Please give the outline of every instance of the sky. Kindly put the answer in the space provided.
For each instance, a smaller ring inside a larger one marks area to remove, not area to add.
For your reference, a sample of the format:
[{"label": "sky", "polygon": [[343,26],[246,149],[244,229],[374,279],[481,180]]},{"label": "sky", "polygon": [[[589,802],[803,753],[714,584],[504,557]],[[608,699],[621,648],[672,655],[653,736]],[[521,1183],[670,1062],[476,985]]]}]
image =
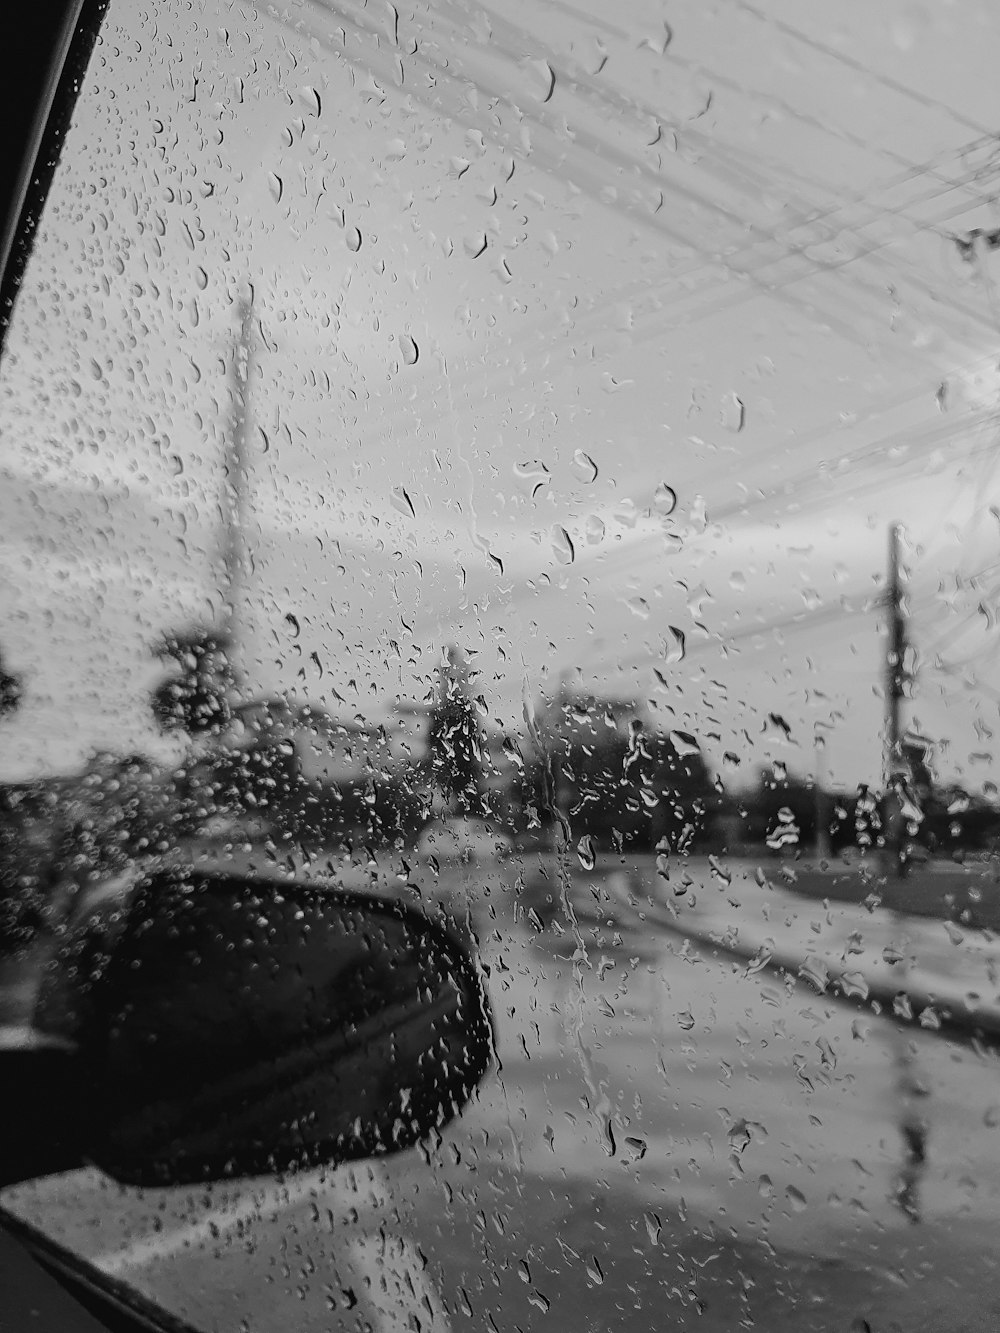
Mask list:
[{"label": "sky", "polygon": [[727,0],[607,5],[581,0],[256,5],[169,0],[150,11],[114,0],[68,139],[0,370],[0,547],[4,661],[24,678],[24,708],[3,726],[2,777],[70,770],[96,747],[167,753],[147,709],[156,637],[170,627],[221,614],[219,548],[239,295],[255,293],[248,396],[248,513],[237,612],[245,692],[284,692],[345,717],[378,721],[395,698],[426,697],[444,644],[461,645],[497,724],[515,728],[559,683],[638,698],[658,724],[698,735],[708,760],[734,783],[772,761],[850,785],[881,773],[880,610],[889,522],[902,523],[910,634],[919,668],[906,723],[934,742],[938,771],[978,790],[991,781],[1000,689],[995,624],[1000,578],[1000,482],[994,460],[1000,392],[1000,253],[989,246],[1000,165],[995,87],[1000,25],[986,0],[934,4]]}]

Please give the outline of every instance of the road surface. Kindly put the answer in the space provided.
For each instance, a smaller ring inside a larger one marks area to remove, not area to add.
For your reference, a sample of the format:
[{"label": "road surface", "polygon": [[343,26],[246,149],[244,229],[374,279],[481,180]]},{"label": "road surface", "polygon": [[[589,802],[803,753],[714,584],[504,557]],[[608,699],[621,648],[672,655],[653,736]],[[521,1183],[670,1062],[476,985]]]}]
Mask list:
[{"label": "road surface", "polygon": [[[660,1328],[846,1330],[991,1330],[1000,1325],[1000,1284],[994,1255],[1000,1230],[1000,1072],[995,1054],[845,1007],[827,995],[668,929],[670,887],[616,868],[574,878],[572,916],[539,931],[518,903],[516,864],[488,872],[412,873],[426,896],[441,895],[461,909],[468,896],[496,1018],[500,1065],[440,1145],[379,1163],[207,1190],[135,1192],[84,1171],[8,1191],[7,1205],[200,1328],[267,1333],[296,1329],[651,1330]],[[916,1117],[925,1128],[926,1161],[915,1162],[906,1128]],[[706,867],[690,868],[703,896],[721,891]],[[659,893],[667,906],[659,917],[640,902]]]}]

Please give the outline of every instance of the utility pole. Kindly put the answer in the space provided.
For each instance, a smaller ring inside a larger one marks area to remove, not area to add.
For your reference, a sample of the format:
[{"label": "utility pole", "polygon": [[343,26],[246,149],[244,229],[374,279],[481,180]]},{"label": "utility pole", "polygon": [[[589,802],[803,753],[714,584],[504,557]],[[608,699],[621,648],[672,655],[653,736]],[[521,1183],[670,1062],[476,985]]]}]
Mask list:
[{"label": "utility pole", "polygon": [[568,686],[570,671],[565,667],[559,673],[553,734],[553,796],[554,814],[553,833],[555,850],[569,851],[570,826],[569,817],[570,795],[565,772],[573,730],[569,727],[569,708],[570,694]]},{"label": "utility pole", "polygon": [[[908,767],[902,746],[902,705],[906,675],[907,638],[902,595],[899,546],[900,524],[892,523],[889,529],[886,604],[889,618],[885,664],[885,767],[887,880],[902,880],[908,871],[904,857],[905,827],[902,790]],[[925,1171],[928,1128],[920,1103],[926,1091],[918,1075],[915,1060],[916,1049],[905,1030],[897,1023],[892,1024],[899,1129],[904,1146],[904,1159],[897,1178],[895,1194],[897,1205],[912,1224],[921,1221],[920,1187]],[[898,970],[898,985],[905,990],[910,963],[905,957]],[[894,916],[904,929],[906,917],[899,914],[903,905],[897,897]]]},{"label": "utility pole", "polygon": [[814,789],[815,811],[815,854],[818,862],[828,860],[830,856],[829,815],[824,785],[825,775],[825,766],[823,762],[825,742],[817,727],[814,736]]},{"label": "utility pole", "polygon": [[900,572],[899,524],[894,522],[889,527],[887,584],[885,598],[888,617],[884,689],[885,707],[884,790],[886,794],[885,837],[889,876],[901,879],[905,875],[904,844],[904,824],[900,788],[905,776],[905,763],[902,747],[902,701],[904,697],[905,660],[907,641]]},{"label": "utility pole", "polygon": [[242,646],[239,618],[245,560],[244,536],[248,512],[247,440],[249,423],[249,389],[253,358],[252,326],[254,299],[252,286],[249,294],[238,301],[239,329],[234,345],[230,368],[230,389],[233,407],[225,453],[222,513],[221,555],[225,582],[225,597],[222,629],[229,641],[234,659]]}]

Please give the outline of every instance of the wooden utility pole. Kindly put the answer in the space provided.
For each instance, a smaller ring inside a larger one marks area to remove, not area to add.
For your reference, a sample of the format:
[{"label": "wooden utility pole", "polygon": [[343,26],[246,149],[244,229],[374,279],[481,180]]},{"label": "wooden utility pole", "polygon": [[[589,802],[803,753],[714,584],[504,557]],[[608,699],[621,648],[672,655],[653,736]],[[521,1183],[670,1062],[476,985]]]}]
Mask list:
[{"label": "wooden utility pole", "polygon": [[553,733],[552,759],[553,803],[554,809],[553,834],[555,850],[568,851],[570,834],[569,810],[571,799],[565,772],[573,732],[569,724],[569,708],[570,694],[568,684],[570,672],[567,667],[559,672]]},{"label": "wooden utility pole", "polygon": [[234,658],[241,643],[239,616],[245,560],[245,532],[248,510],[247,440],[249,423],[249,388],[253,357],[252,325],[254,301],[252,287],[249,295],[238,300],[239,330],[234,344],[230,370],[230,388],[233,406],[224,464],[221,552],[225,583],[225,598],[223,614],[223,631],[229,640]]},{"label": "wooden utility pole", "polygon": [[823,762],[824,748],[824,740],[817,727],[814,738],[814,794],[815,826],[815,854],[818,861],[827,860],[831,854],[829,830],[829,814],[824,784],[825,778],[825,766]]},{"label": "wooden utility pole", "polygon": [[887,583],[885,599],[888,618],[884,687],[885,707],[884,774],[887,869],[889,876],[900,878],[905,874],[904,846],[905,834],[900,786],[905,777],[905,762],[902,747],[902,703],[904,696],[905,660],[907,641],[901,582],[899,537],[901,525],[892,522],[889,528]]},{"label": "wooden utility pole", "polygon": [[[900,525],[890,524],[886,600],[888,619],[885,667],[885,767],[887,881],[906,877],[905,842],[905,821],[902,786],[909,768],[903,750],[902,704],[906,679],[907,636],[902,594],[899,545]],[[896,1203],[912,1224],[921,1221],[920,1187],[925,1171],[928,1128],[920,1103],[926,1092],[918,1075],[915,1060],[916,1048],[900,1023],[892,1023],[899,1128],[903,1142],[904,1158],[897,1178]],[[908,957],[898,965],[898,985],[905,992],[910,965]],[[898,925],[905,930],[904,901],[896,895],[894,911]]]}]

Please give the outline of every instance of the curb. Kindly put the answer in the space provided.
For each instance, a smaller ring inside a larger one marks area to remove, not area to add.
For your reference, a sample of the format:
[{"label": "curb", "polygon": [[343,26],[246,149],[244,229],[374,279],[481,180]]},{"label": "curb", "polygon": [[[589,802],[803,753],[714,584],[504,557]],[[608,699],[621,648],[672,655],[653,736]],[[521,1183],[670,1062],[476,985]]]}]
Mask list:
[{"label": "curb", "polygon": [[635,892],[619,883],[611,886],[616,901],[640,919],[697,947],[750,964],[747,972],[765,970],[857,1010],[942,1036],[950,1036],[991,1049],[1000,1048],[1000,1003],[969,1005],[969,995],[956,992],[952,983],[916,968],[901,969],[897,984],[819,953],[803,953],[775,949],[769,939],[750,943],[705,925],[701,930],[695,922],[683,923],[649,900],[644,904]]}]

